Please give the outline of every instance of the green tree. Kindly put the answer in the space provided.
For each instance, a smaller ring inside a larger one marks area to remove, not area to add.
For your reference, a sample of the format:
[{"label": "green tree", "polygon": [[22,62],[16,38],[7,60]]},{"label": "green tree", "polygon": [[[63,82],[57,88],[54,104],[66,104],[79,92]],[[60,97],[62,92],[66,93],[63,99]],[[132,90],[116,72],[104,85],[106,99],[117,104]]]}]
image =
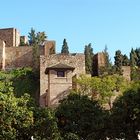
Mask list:
[{"label": "green tree", "polygon": [[125,54],[121,57],[123,57],[122,64],[122,66],[129,66],[130,64],[130,62],[126,54]]},{"label": "green tree", "polygon": [[140,130],[140,101],[139,103],[140,97],[140,88],[139,90],[140,84],[135,84],[135,86],[128,90],[122,95],[124,96],[119,97],[114,103],[114,105],[111,111],[112,112],[110,121],[112,126],[111,127],[112,132],[109,133],[115,138],[121,138],[129,140],[138,140],[138,133]]},{"label": "green tree", "polygon": [[43,45],[43,43],[47,37],[45,33],[46,32],[38,32],[36,33],[35,29],[31,28],[31,32],[30,30],[28,37],[29,39],[29,43],[32,47],[33,46],[37,44],[38,45]]},{"label": "green tree", "polygon": [[70,133],[66,133],[64,136],[64,140],[80,140],[79,136],[76,134],[69,132]]},{"label": "green tree", "polygon": [[132,47],[130,54],[130,66],[133,67],[137,65],[137,55],[134,49]]},{"label": "green tree", "polygon": [[131,79],[135,81],[139,80],[140,79],[139,72],[140,72],[139,67],[140,54],[139,50],[140,52],[140,49],[136,49],[135,51],[132,47],[130,54],[130,59],[131,73]]},{"label": "green tree", "polygon": [[136,66],[134,67],[132,67],[131,70],[131,79],[134,81],[140,81],[140,67]]},{"label": "green tree", "polygon": [[89,138],[87,137],[92,137],[93,139],[98,140],[102,137],[101,133],[103,133],[104,128],[104,124],[106,113],[99,105],[97,102],[98,101],[94,101],[90,100],[87,96],[85,96],[78,94],[70,94],[67,98],[61,101],[61,103],[56,110],[56,115],[58,119],[58,125],[61,132],[62,136],[64,136],[69,133],[70,133],[76,137],[76,139],[81,138],[78,140]]},{"label": "green tree", "polygon": [[105,66],[107,70],[109,70],[111,66],[111,61],[109,56],[108,49],[107,45],[105,45],[105,48],[103,52],[104,52],[105,58]]},{"label": "green tree", "polygon": [[38,103],[39,87],[39,74],[35,72],[30,68],[20,68],[22,69],[17,69],[10,71],[1,71],[0,74],[0,92],[7,93],[8,91],[8,87],[11,86],[13,87],[13,91],[16,97],[20,97],[24,95],[24,93],[28,93],[32,98],[33,96],[33,100],[34,98],[37,104]]},{"label": "green tree", "polygon": [[115,61],[114,64],[115,62],[116,72],[116,73],[121,74],[122,74],[122,64],[123,58],[120,50],[117,50],[115,53],[115,58],[114,56]]},{"label": "green tree", "polygon": [[[16,140],[14,139],[21,140],[28,140],[33,136],[39,140],[45,139],[48,140],[61,140],[61,138],[57,125],[57,120],[54,113],[56,113],[52,110],[47,108],[40,108],[37,106],[32,98],[30,98],[28,94],[24,94],[25,90],[26,92],[30,90],[31,90],[29,85],[28,84],[35,86],[33,81],[32,80],[36,81],[35,80],[32,76],[32,71],[29,70],[31,69],[23,69],[19,70],[20,69],[9,72],[1,72],[0,75],[0,131],[0,139],[3,140]],[[15,78],[16,81],[13,81],[18,83],[14,83],[15,88],[13,88],[13,84],[12,81]],[[26,78],[27,75],[27,80]]]},{"label": "green tree", "polygon": [[33,54],[32,52],[33,58],[33,66],[35,70],[38,70],[39,68],[39,61],[40,53],[39,46],[40,48],[43,44],[43,43],[47,37],[45,34],[45,32],[39,32],[35,33],[37,32],[32,28],[31,27],[31,31],[30,31],[28,36],[29,40],[29,44],[33,47]]},{"label": "green tree", "polygon": [[84,75],[82,75],[82,76],[78,78],[76,82],[78,83],[79,90],[78,88],[78,90],[80,94],[87,95],[93,99],[99,101],[100,105],[109,107],[110,108],[112,107],[112,103],[114,98],[117,94],[122,94],[122,93],[129,85],[127,81],[121,76],[117,75],[109,75],[101,77],[88,77]]},{"label": "green tree", "polygon": [[86,73],[89,74],[93,75],[93,48],[91,47],[91,43],[87,44],[89,45],[85,45],[84,53],[85,55],[85,65]]},{"label": "green tree", "polygon": [[29,43],[31,46],[37,43],[36,34],[35,30],[32,28],[31,27],[31,31],[30,31],[28,36],[29,40]]},{"label": "green tree", "polygon": [[62,47],[61,52],[63,54],[69,54],[69,50],[68,45],[66,39],[65,40],[64,38]]},{"label": "green tree", "polygon": [[137,57],[137,66],[139,66],[140,68],[140,48],[136,48],[135,53],[136,51]]},{"label": "green tree", "polygon": [[39,75],[36,71],[35,73],[31,68],[22,68],[20,69],[16,69],[11,71],[10,73],[12,76],[13,77],[9,80],[12,81],[12,85],[14,88],[14,92],[16,96],[17,97],[21,97],[21,96],[25,94],[23,93],[28,93],[34,100],[35,98],[35,100],[38,105],[39,89]]},{"label": "green tree", "polygon": [[60,140],[62,139],[60,135],[60,133],[57,126],[57,120],[55,116],[55,112],[53,110],[46,108],[38,108],[38,107],[34,109],[34,123],[32,131],[33,132],[33,136],[38,140]]},{"label": "green tree", "polygon": [[23,96],[20,98],[16,98],[14,95],[13,91],[11,87],[9,87],[9,91],[7,91],[7,93],[0,92],[0,131],[0,139],[3,140],[13,140],[18,139],[22,140],[31,138],[30,137],[30,133],[29,132],[30,128],[33,123],[33,112],[29,109],[28,105],[29,101],[30,100],[28,95],[27,94]]}]

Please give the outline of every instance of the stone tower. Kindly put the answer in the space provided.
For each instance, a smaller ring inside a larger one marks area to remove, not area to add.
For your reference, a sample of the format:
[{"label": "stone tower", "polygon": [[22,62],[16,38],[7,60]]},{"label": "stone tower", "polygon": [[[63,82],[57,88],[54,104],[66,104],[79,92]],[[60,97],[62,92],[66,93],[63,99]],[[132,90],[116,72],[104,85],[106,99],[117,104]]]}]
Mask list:
[{"label": "stone tower", "polygon": [[46,56],[44,55],[40,57],[40,105],[43,106],[50,106],[52,107],[57,105],[59,101],[60,100],[64,98],[69,93],[72,88],[73,84],[73,77],[77,76],[81,74],[85,74],[85,55],[83,54],[70,54],[66,55],[60,54],[53,54]]},{"label": "stone tower", "polygon": [[3,28],[5,29],[0,29],[0,39],[4,41],[5,41],[6,45],[6,47],[17,46],[21,45],[20,44],[20,34],[18,30],[14,28]]},{"label": "stone tower", "polygon": [[95,76],[99,76],[100,74],[100,68],[105,66],[105,58],[104,53],[100,52],[100,53],[95,54],[93,58],[93,75]]}]

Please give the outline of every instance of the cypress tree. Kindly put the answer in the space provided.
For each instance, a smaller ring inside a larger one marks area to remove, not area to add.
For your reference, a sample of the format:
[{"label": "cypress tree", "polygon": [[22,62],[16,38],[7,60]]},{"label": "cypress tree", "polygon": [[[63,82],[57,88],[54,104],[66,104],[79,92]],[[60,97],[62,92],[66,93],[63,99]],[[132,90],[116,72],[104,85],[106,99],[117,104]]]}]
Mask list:
[{"label": "cypress tree", "polygon": [[66,41],[66,38],[65,40],[64,38],[62,47],[61,52],[63,54],[69,54],[69,50],[68,45]]},{"label": "cypress tree", "polygon": [[103,52],[104,54],[105,59],[104,57],[105,61],[104,73],[105,72],[109,73],[107,74],[111,73],[111,70],[112,66],[111,62],[108,51],[107,45],[105,45],[105,48]]},{"label": "cypress tree", "polygon": [[134,49],[132,47],[130,54],[130,66],[133,67],[137,65],[137,55]]},{"label": "cypress tree", "polygon": [[115,61],[114,64],[115,62],[116,72],[116,73],[121,74],[122,74],[122,67],[123,55],[122,55],[120,50],[117,50],[115,53],[115,58],[114,56]]},{"label": "cypress tree", "polygon": [[135,53],[136,51],[137,59],[137,66],[140,66],[140,48],[136,48]]},{"label": "cypress tree", "polygon": [[85,64],[86,72],[87,74],[91,74],[92,76],[93,72],[93,67],[92,69],[93,65],[93,48],[91,47],[91,43],[87,44],[89,45],[85,45],[85,51],[84,49],[85,59]]}]

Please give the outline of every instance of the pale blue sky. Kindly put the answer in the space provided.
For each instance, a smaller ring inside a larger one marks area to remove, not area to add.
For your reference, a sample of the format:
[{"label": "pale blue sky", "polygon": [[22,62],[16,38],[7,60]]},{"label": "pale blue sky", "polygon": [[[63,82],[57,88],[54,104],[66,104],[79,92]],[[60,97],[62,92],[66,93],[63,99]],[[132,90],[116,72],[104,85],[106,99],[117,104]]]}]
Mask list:
[{"label": "pale blue sky", "polygon": [[57,47],[57,52],[60,52],[63,40],[66,37],[68,44],[70,52],[83,52],[85,44],[91,43],[94,51],[94,53],[104,50],[105,44],[107,44],[109,53],[112,61],[116,50],[120,49],[124,55],[125,52],[128,56],[132,47],[135,48],[140,46],[140,0],[1,0],[0,17],[0,28],[10,27],[14,27],[19,29],[22,35],[27,35],[32,26],[36,31],[45,31],[47,35],[49,40],[55,40]]}]

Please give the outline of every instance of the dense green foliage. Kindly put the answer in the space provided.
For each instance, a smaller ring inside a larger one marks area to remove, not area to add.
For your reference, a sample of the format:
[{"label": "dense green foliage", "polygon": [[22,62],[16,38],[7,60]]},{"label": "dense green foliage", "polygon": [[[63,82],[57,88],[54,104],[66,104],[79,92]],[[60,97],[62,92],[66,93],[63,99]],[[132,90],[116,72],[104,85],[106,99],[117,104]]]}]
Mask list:
[{"label": "dense green foliage", "polygon": [[27,93],[31,95],[30,96],[36,99],[38,98],[39,90],[39,75],[36,71],[35,73],[31,68],[21,68],[23,69],[18,69],[7,72],[5,72],[1,71],[0,74],[0,91],[5,92],[7,92],[8,85],[11,84],[13,88],[14,93],[16,97],[20,97],[21,96],[25,94],[23,93]]},{"label": "dense green foliage", "polygon": [[34,122],[33,126],[31,130],[34,137],[38,140],[61,140],[60,132],[59,131],[57,125],[57,120],[55,116],[55,112],[52,110],[47,108],[43,108],[35,107],[33,113],[34,111]]},{"label": "dense green foliage", "polygon": [[37,84],[34,83],[38,79],[34,79],[36,75],[31,69],[25,68],[27,69],[20,69],[14,70],[10,72],[1,72],[0,75],[0,131],[0,139],[3,140],[16,140],[14,139],[21,140],[28,140],[33,136],[40,140],[44,139],[45,140],[57,140],[61,139],[57,126],[57,120],[55,117],[54,111],[51,110],[46,108],[40,108],[35,104],[34,99],[29,96],[29,94],[25,94],[25,92],[29,92],[32,97],[34,95],[33,92],[37,88]]},{"label": "dense green foliage", "polygon": [[140,125],[139,127],[140,119],[140,84],[139,82],[137,83],[132,83],[132,84],[122,95],[118,96],[113,104],[113,106],[109,111],[105,110],[99,105],[98,101],[92,100],[94,99],[89,99],[87,96],[79,94],[70,94],[66,99],[62,100],[59,106],[56,110],[56,115],[58,119],[58,126],[62,137],[68,136],[67,140],[68,139],[85,140],[106,140],[107,136],[110,140],[120,139],[133,140],[137,140],[138,138],[138,133],[140,130]]},{"label": "dense green foliage", "polygon": [[120,94],[129,86],[127,82],[122,76],[116,75],[112,75],[100,77],[88,77],[84,75],[81,75],[76,81],[79,85],[79,92],[82,94],[87,95],[92,98],[94,99],[98,99],[98,100],[101,105],[106,105],[107,103],[110,108],[111,108],[112,104],[112,99],[119,94]]},{"label": "dense green foliage", "polygon": [[39,75],[36,71],[35,73],[31,68],[23,68],[25,69],[20,69],[14,70],[11,72],[13,76],[12,80],[14,89],[14,93],[19,97],[25,93],[27,93],[31,95],[31,97],[35,98],[35,100],[38,96],[39,92]]},{"label": "dense green foliage", "polygon": [[124,92],[124,95],[118,98],[117,99],[114,103],[113,107],[111,110],[110,122],[110,134],[112,138],[123,138],[127,140],[132,140],[138,139],[138,133],[140,130],[140,94],[140,83],[135,83],[132,87]]},{"label": "dense green foliage", "polygon": [[30,129],[30,127],[33,123],[33,112],[28,108],[28,104],[30,100],[29,96],[25,94],[25,95],[20,98],[16,98],[14,95],[12,88],[12,87],[8,86],[9,90],[6,92],[0,92],[0,131],[0,139],[3,140],[7,140],[5,139],[12,140],[19,139],[23,140],[29,137],[30,137],[28,132]]},{"label": "dense green foliage", "polygon": [[68,45],[66,39],[65,40],[64,38],[62,47],[61,52],[63,54],[69,54],[69,50]]},{"label": "dense green foliage", "polygon": [[132,67],[131,70],[131,79],[134,81],[140,81],[140,67],[134,66],[136,67]]},{"label": "dense green foliage", "polygon": [[[22,140],[29,140],[32,136],[39,140],[101,140],[105,140],[107,137],[113,140],[117,138],[124,138],[128,140],[137,139],[137,134],[140,129],[139,125],[140,121],[140,88],[140,83],[135,81],[131,82],[131,86],[126,85],[129,89],[126,90],[126,86],[125,81],[123,81],[122,77],[117,75],[98,77],[89,77],[81,76],[77,81],[80,87],[79,94],[75,93],[71,93],[68,97],[61,101],[59,106],[54,110],[47,108],[40,108],[35,104],[33,100],[29,95],[33,95],[35,81],[36,75],[30,68],[22,69],[14,70],[10,72],[0,72],[0,131],[0,140],[16,140],[14,139]],[[113,107],[110,103],[110,99],[117,93],[112,91],[118,91],[122,93],[114,102]],[[105,110],[104,104],[108,103],[110,107],[110,110]],[[24,94],[25,92],[30,93],[28,94]]]},{"label": "dense green foliage", "polygon": [[106,114],[103,110],[99,105],[97,101],[91,100],[86,96],[84,95],[85,96],[78,94],[70,94],[66,99],[62,100],[60,105],[59,106],[56,111],[56,115],[58,119],[58,125],[62,136],[64,136],[68,134],[75,134],[74,137],[77,137],[78,140],[85,139],[89,137],[91,137],[96,140],[99,140],[101,136],[102,131],[104,128],[104,123]]},{"label": "dense green foliage", "polygon": [[26,94],[23,96],[19,98],[16,98],[13,93],[14,92],[10,91],[6,93],[0,93],[0,131],[0,139],[3,140],[16,140],[14,139],[21,140],[29,140],[31,137],[32,136],[36,137],[39,140],[60,140],[61,138],[58,129],[56,119],[53,112],[50,110],[46,108],[47,109],[41,109],[35,106],[31,105],[31,98]]}]

